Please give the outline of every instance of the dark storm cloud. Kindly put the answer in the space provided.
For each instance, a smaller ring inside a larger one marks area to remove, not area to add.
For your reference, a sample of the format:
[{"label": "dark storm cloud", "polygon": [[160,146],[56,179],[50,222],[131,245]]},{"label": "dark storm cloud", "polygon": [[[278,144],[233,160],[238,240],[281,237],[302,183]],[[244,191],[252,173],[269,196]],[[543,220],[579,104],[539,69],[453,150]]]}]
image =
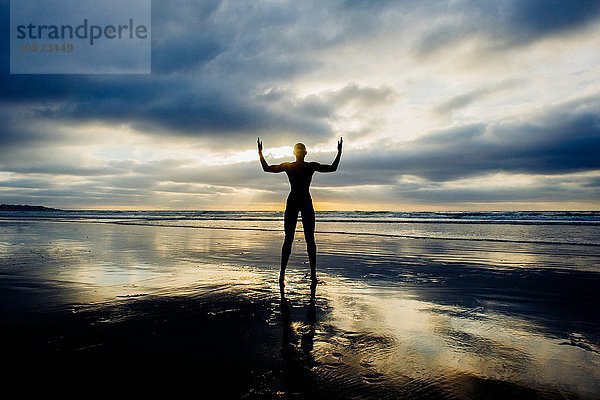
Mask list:
[{"label": "dark storm cloud", "polygon": [[[215,27],[211,18],[219,9],[221,1],[205,0],[207,1],[180,1],[176,3],[165,1],[154,1],[152,5],[152,22],[153,36],[158,32],[158,36],[153,37],[152,52],[161,56],[152,58],[153,73],[168,73],[176,71],[184,71],[206,63],[212,60],[226,49],[225,41],[214,31]],[[194,27],[196,28],[194,36]]]},{"label": "dark storm cloud", "polygon": [[82,165],[80,160],[75,157],[69,157],[69,159],[63,159],[59,156],[55,157],[44,157],[44,149],[38,149],[33,151],[18,151],[15,157],[6,158],[0,161],[0,171],[5,171],[14,173],[25,174],[67,175],[91,177],[95,176],[121,173],[120,169],[110,165],[98,165],[90,166]]},{"label": "dark storm cloud", "polygon": [[[554,202],[566,201],[596,202],[600,195],[598,188],[590,188],[589,184],[595,180],[593,176],[572,175],[562,175],[556,179],[569,181],[569,185],[555,181],[547,182],[544,176],[533,175],[528,185],[517,184],[513,186],[507,185],[505,180],[495,183],[488,181],[484,184],[476,184],[472,182],[468,185],[458,186],[453,183],[439,182],[416,182],[412,183],[400,182],[393,185],[370,187],[355,187],[350,191],[339,192],[318,186],[313,187],[313,198],[317,201],[340,202],[340,199],[349,200],[359,209],[363,206],[374,203],[430,205],[468,204],[473,203],[526,202],[546,202],[550,198]],[[326,176],[315,177],[315,184],[321,182]]]},{"label": "dark storm cloud", "polygon": [[54,184],[47,179],[45,179],[38,177],[25,177],[27,178],[17,177],[19,178],[8,179],[2,180],[1,184],[3,188],[9,188],[32,189],[46,189]]},{"label": "dark storm cloud", "polygon": [[[267,132],[283,131],[311,135],[324,135],[330,130],[325,114],[321,119],[310,118],[299,108],[277,110],[278,104],[250,93],[238,92],[225,82],[215,82],[202,85],[185,77],[138,77],[116,78],[94,77],[84,78],[76,84],[60,78],[54,85],[35,78],[31,87],[27,77],[11,75],[5,85],[4,100],[9,97],[13,105],[20,104],[26,107],[32,118],[69,122],[102,121],[110,123],[128,123],[144,132],[168,135],[204,136],[227,135],[235,137],[248,132],[261,130]],[[21,86],[26,88],[23,93]]]},{"label": "dark storm cloud", "polygon": [[[294,98],[290,92],[283,101],[262,95],[289,80],[319,67],[312,54],[316,51],[355,39],[379,29],[378,13],[362,11],[349,5],[316,2],[307,6],[295,2],[267,4],[251,2],[239,2],[203,1],[154,2],[152,10],[153,74],[149,76],[119,75],[8,75],[8,30],[2,31],[2,73],[0,77],[0,106],[22,106],[32,113],[31,118],[68,122],[100,121],[110,123],[126,123],[140,131],[153,135],[175,135],[197,137],[210,141],[214,145],[229,145],[248,133],[278,133],[273,145],[281,145],[292,135],[299,134],[310,139],[329,135],[332,131],[329,120],[335,112],[336,105],[355,101],[380,101],[380,88],[366,88],[351,84],[333,99],[320,99],[320,104],[312,103],[310,98]],[[8,22],[8,2],[0,2],[0,18]],[[5,130],[4,136],[19,136]]]},{"label": "dark storm cloud", "polygon": [[[310,118],[299,109],[289,108],[284,111],[277,109],[277,105],[257,95],[257,87],[278,79],[286,79],[308,66],[302,58],[295,58],[292,53],[280,52],[281,57],[273,54],[285,47],[286,39],[278,40],[275,30],[293,17],[293,13],[276,20],[274,11],[258,10],[244,14],[244,10],[217,15],[222,7],[221,2],[155,2],[153,9],[153,48],[154,74],[149,76],[108,75],[104,76],[58,75],[8,75],[8,31],[3,29],[3,62],[0,78],[0,104],[5,107],[21,105],[29,110],[34,118],[62,121],[102,121],[112,123],[128,123],[141,130],[152,134],[197,136],[215,140],[222,142],[252,131],[303,133],[310,136],[327,134],[330,128],[325,115],[320,119]],[[8,20],[8,2],[1,2],[0,11],[3,20]],[[257,34],[256,30],[265,30],[263,35]],[[248,43],[251,37],[256,43]]]},{"label": "dark storm cloud", "polygon": [[[328,119],[335,110],[322,107],[317,114],[309,102],[302,99],[287,99],[286,108],[260,94],[261,87],[272,86],[315,68],[317,64],[304,53],[348,39],[358,31],[350,11],[347,19],[341,14],[335,24],[331,24],[331,16],[339,9],[316,4],[318,12],[312,14],[311,7],[300,7],[290,3],[268,5],[256,3],[225,3],[218,1],[190,1],[164,2],[153,3],[153,72],[152,76],[8,75],[8,30],[2,32],[2,73],[0,77],[0,104],[26,106],[34,117],[59,121],[102,121],[112,123],[129,123],[135,128],[151,134],[196,136],[225,144],[249,132],[280,133],[282,144],[288,134],[301,134],[310,138],[329,134],[331,130]],[[8,21],[8,1],[0,3],[0,19]],[[356,88],[356,96],[361,97],[366,89]],[[337,27],[332,34],[330,27]],[[3,135],[13,135],[5,131]]]},{"label": "dark storm cloud", "polygon": [[[320,174],[313,179],[315,187],[334,187],[372,185],[391,185],[406,193],[441,195],[441,186],[446,182],[498,173],[536,175],[544,176],[600,170],[600,160],[597,156],[600,152],[600,97],[590,97],[551,108],[528,120],[490,124],[479,124],[433,132],[412,141],[403,143],[380,143],[360,151],[348,151],[343,155],[341,168],[334,174]],[[137,165],[136,170],[140,172],[146,171],[159,179],[183,183],[195,183],[285,191],[288,182],[284,179],[275,179],[269,174],[262,173],[257,161],[238,163],[225,166],[189,167],[184,164],[174,168],[166,167],[173,161],[166,160],[152,165]],[[551,198],[560,198],[563,191],[573,193],[573,188],[559,184],[569,180],[562,177],[560,182],[546,182],[546,186],[554,188],[555,193],[545,192]],[[455,189],[465,198],[487,198],[494,195],[471,188],[468,197],[466,189]],[[310,160],[331,164],[336,153],[309,154]],[[520,189],[511,194],[505,189],[505,199],[514,196],[523,199],[537,194],[517,193]],[[579,188],[583,191],[595,182],[592,178],[586,178],[585,184]],[[289,161],[289,158],[267,160],[272,164]],[[404,181],[403,176],[419,177],[416,181]],[[459,197],[447,188],[449,198]]]},{"label": "dark storm cloud", "polygon": [[[250,132],[279,133],[276,144],[282,144],[292,134],[301,134],[309,138],[322,137],[332,134],[330,120],[337,108],[350,101],[376,102],[390,95],[375,88],[362,88],[351,84],[329,98],[287,98],[283,108],[280,101],[261,94],[261,87],[277,87],[278,83],[315,69],[318,65],[309,54],[314,51],[372,34],[381,28],[381,15],[395,7],[434,13],[462,12],[469,16],[477,15],[473,23],[477,30],[492,20],[492,28],[525,40],[577,28],[596,18],[599,9],[598,2],[548,2],[460,3],[450,5],[414,2],[346,2],[326,4],[316,3],[309,7],[285,3],[268,6],[262,4],[182,1],[178,2],[153,2],[153,74],[149,76],[130,76],[8,75],[8,32],[3,30],[0,104],[26,106],[36,117],[61,121],[103,121],[111,123],[127,123],[141,131],[152,134],[202,137],[225,145]],[[431,49],[456,35],[455,27],[445,27],[424,39],[421,47]],[[448,109],[488,92],[466,94],[439,107]],[[0,2],[0,19],[8,22],[8,1]],[[1,135],[16,136],[7,129]],[[468,23],[459,29],[471,29]]]},{"label": "dark storm cloud", "polygon": [[[512,188],[504,186],[505,187],[482,188],[480,189],[471,187],[455,188],[451,188],[441,185],[431,188],[404,189],[401,187],[397,187],[389,193],[393,200],[403,199],[418,202],[425,202],[430,204],[476,202],[502,202],[525,201],[538,201],[551,198],[554,201],[567,201],[575,199],[579,201],[595,201],[600,193],[597,190],[593,191],[575,187],[558,187],[555,185],[549,185],[538,184],[531,185],[525,190],[521,187]],[[579,178],[583,185],[587,182],[587,178]]]},{"label": "dark storm cloud", "polygon": [[[273,179],[273,175],[264,173],[257,161],[239,163],[222,165],[202,166],[189,165],[181,167],[177,169],[161,169],[151,176],[156,180],[164,182],[170,182],[178,184],[185,184],[187,183],[211,185],[217,187],[251,188],[252,189],[281,191],[286,189],[288,185],[285,177],[281,176],[280,179]],[[269,163],[277,163],[285,161],[270,159]],[[140,166],[139,170],[146,174],[146,167]]]},{"label": "dark storm cloud", "polygon": [[52,142],[57,141],[56,135],[53,137],[42,130],[36,129],[32,126],[21,126],[24,124],[19,124],[14,121],[14,117],[11,113],[0,111],[0,117],[3,121],[3,125],[0,128],[0,155],[10,149],[8,148],[24,146],[33,144],[37,146],[42,143],[51,141]]},{"label": "dark storm cloud", "polygon": [[[399,143],[379,143],[361,151],[346,151],[342,159],[341,168],[334,174],[319,174],[314,180],[315,188],[372,185],[391,186],[406,194],[442,196],[442,185],[446,182],[498,173],[535,175],[572,174],[600,169],[600,97],[589,97],[551,108],[531,119],[504,123],[472,125],[433,132],[409,142]],[[192,160],[168,159],[145,162],[126,161],[108,162],[99,166],[83,166],[76,159],[69,163],[60,157],[48,157],[43,148],[17,151],[2,159],[3,169],[7,171],[85,176],[96,175],[95,182],[100,186],[153,190],[167,184],[173,191],[178,185],[199,184],[217,187],[245,188],[285,192],[287,188],[287,180],[282,176],[276,178],[262,172],[257,161],[221,165],[199,166]],[[335,152],[309,154],[311,162],[332,163]],[[573,189],[558,182],[545,182],[556,189],[552,198],[561,198],[560,194],[567,189],[572,193]],[[583,191],[595,188],[593,178],[579,188]],[[267,156],[269,163],[289,162],[289,158],[274,159]],[[445,188],[448,192],[448,198],[458,198],[458,194],[452,194],[454,189]],[[471,188],[471,195],[474,199],[481,191]],[[467,200],[466,188],[458,191]],[[406,176],[419,178],[415,180],[404,180]],[[536,195],[524,193],[519,198]],[[189,190],[193,190],[193,186],[180,186]],[[570,183],[563,177],[560,182]],[[488,198],[483,194],[478,198]]]},{"label": "dark storm cloud", "polygon": [[[274,182],[271,177],[261,172],[258,162],[244,163],[235,165],[237,169],[224,166],[205,167],[191,164],[190,160],[167,160],[145,162],[108,162],[101,175],[93,175],[83,169],[77,169],[76,164],[64,170],[50,161],[46,161],[46,170],[51,173],[29,173],[25,175],[14,173],[6,177],[0,177],[1,196],[4,202],[17,203],[25,203],[38,202],[63,208],[76,207],[93,207],[104,205],[136,207],[151,204],[155,207],[179,207],[183,204],[189,208],[197,207],[199,199],[204,198],[211,202],[220,196],[230,196],[241,188],[259,188],[268,187],[282,196],[286,188],[286,181]],[[191,201],[185,197],[190,196]]]},{"label": "dark storm cloud", "polygon": [[600,190],[600,177],[595,177],[597,178],[591,179],[587,182],[586,182],[584,186],[590,188],[594,188]]},{"label": "dark storm cloud", "polygon": [[16,123],[10,124],[11,119],[7,119],[7,125],[0,129],[0,172],[9,172],[25,174],[69,175],[80,176],[94,176],[121,173],[129,168],[128,161],[117,161],[109,163],[92,162],[81,151],[83,147],[78,150],[72,147],[77,144],[81,145],[90,144],[85,135],[79,137],[57,131],[55,126],[45,127],[43,123],[24,127]]},{"label": "dark storm cloud", "polygon": [[447,3],[445,13],[457,17],[450,22],[434,28],[418,43],[416,48],[419,54],[425,55],[455,44],[465,39],[473,37],[480,37],[489,41],[491,48],[503,48],[523,45],[549,36],[567,33],[584,27],[600,18],[600,2],[593,0],[570,1],[566,0],[549,1],[545,0],[514,0],[498,2],[469,0],[460,2]]},{"label": "dark storm cloud", "polygon": [[567,0],[556,0],[552,1],[544,0],[513,0],[505,10],[505,19],[508,29],[513,29],[526,37],[535,38],[544,35],[567,31],[581,27],[594,20],[600,16],[600,3],[596,0],[579,0],[575,1]]},{"label": "dark storm cloud", "polygon": [[347,155],[344,160],[344,169],[333,177],[326,176],[322,180],[326,185],[397,184],[401,175],[413,175],[432,181],[448,181],[499,172],[521,174],[562,174],[596,170],[600,168],[600,97],[590,97],[551,108],[529,120],[488,124],[481,123],[429,133],[409,142],[401,143],[380,143],[358,153]]}]

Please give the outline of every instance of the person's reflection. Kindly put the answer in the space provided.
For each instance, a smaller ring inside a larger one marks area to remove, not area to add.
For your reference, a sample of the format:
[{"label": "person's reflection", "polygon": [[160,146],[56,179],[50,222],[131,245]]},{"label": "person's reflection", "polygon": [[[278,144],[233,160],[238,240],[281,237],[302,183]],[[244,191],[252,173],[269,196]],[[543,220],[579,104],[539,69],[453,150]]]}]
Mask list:
[{"label": "person's reflection", "polygon": [[[285,295],[284,285],[280,286],[281,304],[282,338],[282,355],[287,371],[288,388],[290,393],[300,393],[304,392],[309,388],[306,384],[306,373],[308,368],[315,363],[312,353],[314,345],[314,341],[316,321],[316,308],[315,299],[317,282],[312,282],[311,287],[310,299],[306,313],[306,321],[297,331],[293,324],[289,302]],[[298,339],[300,336],[300,345],[298,348]]]},{"label": "person's reflection", "polygon": [[301,345],[305,358],[309,359],[313,361],[312,355],[311,353],[313,349],[315,331],[316,319],[316,307],[315,302],[316,290],[317,282],[312,282],[310,287],[311,291],[310,298],[306,313],[306,329],[302,334],[301,341]]}]

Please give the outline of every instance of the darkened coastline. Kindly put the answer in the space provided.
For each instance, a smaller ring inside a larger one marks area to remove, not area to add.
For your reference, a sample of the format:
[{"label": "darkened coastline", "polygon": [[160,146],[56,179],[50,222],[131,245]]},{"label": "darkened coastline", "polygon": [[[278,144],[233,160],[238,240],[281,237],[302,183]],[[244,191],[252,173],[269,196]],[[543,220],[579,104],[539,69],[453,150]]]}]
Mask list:
[{"label": "darkened coastline", "polygon": [[0,211],[61,211],[63,210],[42,206],[23,205],[5,204],[1,204],[0,207]]}]

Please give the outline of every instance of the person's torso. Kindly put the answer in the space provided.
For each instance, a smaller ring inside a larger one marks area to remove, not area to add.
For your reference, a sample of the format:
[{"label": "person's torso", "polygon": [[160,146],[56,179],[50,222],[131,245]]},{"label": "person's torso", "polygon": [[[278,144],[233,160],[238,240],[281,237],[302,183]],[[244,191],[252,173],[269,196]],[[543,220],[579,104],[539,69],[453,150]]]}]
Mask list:
[{"label": "person's torso", "polygon": [[291,187],[290,196],[300,201],[310,199],[310,186],[315,169],[311,163],[305,162],[293,162],[289,163],[285,171],[288,177]]}]

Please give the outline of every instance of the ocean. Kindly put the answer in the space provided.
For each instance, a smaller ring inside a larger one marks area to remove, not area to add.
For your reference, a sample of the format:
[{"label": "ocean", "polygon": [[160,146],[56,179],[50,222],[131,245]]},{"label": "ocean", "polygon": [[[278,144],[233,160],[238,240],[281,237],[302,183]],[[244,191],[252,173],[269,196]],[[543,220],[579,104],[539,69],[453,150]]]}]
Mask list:
[{"label": "ocean", "polygon": [[[331,233],[429,239],[492,241],[521,243],[564,244],[600,246],[600,211],[528,211],[444,212],[333,211],[317,212],[317,233]],[[64,222],[74,221],[117,224],[246,230],[283,231],[283,212],[231,211],[130,211],[80,210],[69,211],[0,212],[0,219],[22,219]],[[302,226],[300,222],[297,230],[301,232]]]}]

